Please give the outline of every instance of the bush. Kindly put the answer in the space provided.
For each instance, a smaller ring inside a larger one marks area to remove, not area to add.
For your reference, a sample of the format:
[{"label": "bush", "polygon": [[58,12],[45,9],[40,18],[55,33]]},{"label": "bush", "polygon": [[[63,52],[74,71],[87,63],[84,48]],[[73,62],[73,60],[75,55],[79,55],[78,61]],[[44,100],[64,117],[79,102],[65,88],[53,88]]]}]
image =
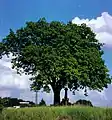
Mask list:
[{"label": "bush", "polygon": [[81,99],[75,102],[77,103],[74,104],[82,105],[89,106],[93,107],[92,103],[90,102],[92,101],[82,100]]},{"label": "bush", "polygon": [[67,102],[67,105],[73,105],[69,102],[69,98],[68,97],[67,101],[65,99],[64,97],[60,103],[60,105],[66,105],[66,102]]},{"label": "bush", "polygon": [[0,113],[1,113],[4,107],[1,103],[0,106]]}]

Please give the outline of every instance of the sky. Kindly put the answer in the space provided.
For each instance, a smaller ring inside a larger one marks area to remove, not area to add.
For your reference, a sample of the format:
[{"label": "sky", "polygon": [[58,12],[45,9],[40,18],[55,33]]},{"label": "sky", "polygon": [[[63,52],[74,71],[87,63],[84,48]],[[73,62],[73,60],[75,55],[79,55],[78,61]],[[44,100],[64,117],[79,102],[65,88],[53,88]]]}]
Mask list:
[{"label": "sky", "polygon": [[[112,1],[110,0],[54,0],[22,0],[0,0],[0,39],[4,38],[9,32],[10,28],[14,30],[14,31],[23,26],[24,26],[26,21],[36,21],[40,18],[45,17],[47,21],[61,21],[66,23],[72,19],[72,23],[81,24],[81,23],[85,23],[96,33],[96,37],[101,43],[105,43],[105,45],[103,49],[104,51],[103,59],[105,60],[105,63],[110,71],[110,75],[112,75],[112,52],[111,54],[112,48],[112,11],[111,7]],[[0,59],[0,96],[5,97],[16,97],[21,98],[27,100],[35,101],[35,93],[30,91],[29,87],[30,85],[29,76],[22,75],[22,76],[17,75],[15,70],[12,70],[10,60],[11,62],[11,55],[8,59],[5,55],[1,61]],[[105,89],[100,93],[96,91],[89,91],[89,96],[87,97],[83,96],[83,91],[78,91],[74,97],[70,91],[69,90],[69,95],[71,103],[72,102],[74,102],[79,99],[86,99],[91,100],[94,105],[99,106],[112,106],[112,98],[111,93],[112,89],[112,85],[109,85],[108,89]],[[39,101],[43,98],[45,99],[48,104],[52,104],[53,100],[53,92],[52,90],[50,94],[44,93],[41,90],[38,94],[38,101]],[[62,89],[61,94],[61,99],[64,95],[64,92]]]}]

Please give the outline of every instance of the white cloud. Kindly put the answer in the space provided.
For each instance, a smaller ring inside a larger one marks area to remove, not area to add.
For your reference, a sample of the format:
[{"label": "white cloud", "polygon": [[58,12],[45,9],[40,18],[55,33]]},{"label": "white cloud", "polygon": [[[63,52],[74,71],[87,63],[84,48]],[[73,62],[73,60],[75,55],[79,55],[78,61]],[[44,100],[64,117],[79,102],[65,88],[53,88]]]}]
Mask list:
[{"label": "white cloud", "polygon": [[10,91],[6,90],[1,90],[0,93],[0,97],[10,97]]},{"label": "white cloud", "polygon": [[10,97],[8,96],[17,97],[21,97],[21,93],[26,93],[24,92],[25,90],[30,88],[30,85],[29,76],[23,75],[21,76],[17,74],[16,70],[14,70],[10,67],[12,66],[11,63],[11,57],[12,59],[11,55],[10,58],[8,58],[5,56],[4,55],[2,59],[0,59],[0,96],[5,97]]},{"label": "white cloud", "polygon": [[101,43],[105,43],[106,46],[112,46],[112,23],[111,25],[112,21],[112,16],[107,13],[108,12],[103,12],[100,17],[98,17],[95,19],[90,19],[92,20],[86,19],[80,19],[79,17],[75,17],[72,21],[72,23],[80,24],[85,23],[90,27],[91,27],[92,30],[96,33],[96,37]]},{"label": "white cloud", "polygon": [[0,86],[5,87],[13,87],[11,88],[15,87],[19,89],[24,89],[29,88],[29,82],[30,84],[29,77],[30,76],[23,75],[21,76],[17,74],[16,70],[14,70],[10,67],[12,66],[11,63],[11,57],[9,58],[8,59],[5,55],[0,61],[0,77],[2,82],[0,82]]}]

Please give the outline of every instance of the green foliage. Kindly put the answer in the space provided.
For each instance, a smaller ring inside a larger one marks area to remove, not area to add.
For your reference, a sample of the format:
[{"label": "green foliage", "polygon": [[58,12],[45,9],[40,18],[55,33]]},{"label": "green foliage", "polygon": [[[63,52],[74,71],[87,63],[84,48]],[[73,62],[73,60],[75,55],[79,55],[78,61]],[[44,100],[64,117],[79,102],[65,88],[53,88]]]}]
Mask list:
[{"label": "green foliage", "polygon": [[90,102],[92,101],[82,100],[81,99],[75,102],[77,103],[74,104],[82,105],[89,106],[93,107],[92,103]]},{"label": "green foliage", "polygon": [[[4,107],[3,105],[3,101],[1,97],[0,98],[0,115],[2,111]],[[0,116],[0,117],[1,117],[2,116]]]},{"label": "green foliage", "polygon": [[1,103],[0,106],[0,113],[1,113],[4,107]]},{"label": "green foliage", "polygon": [[7,55],[8,57],[9,52],[6,45],[4,43],[0,42],[0,59],[1,59],[3,55]]},{"label": "green foliage", "polygon": [[20,106],[20,102],[29,102],[30,105],[34,105],[34,103],[30,101],[25,101],[21,99],[13,98],[7,97],[3,97],[5,98],[0,98],[0,105],[3,105],[5,107],[11,107],[16,106]]},{"label": "green foliage", "polygon": [[35,22],[27,22],[25,26],[19,29],[15,32],[14,33],[11,29],[9,35],[6,36],[0,45],[1,55],[2,57],[2,53],[6,53],[10,52],[12,53],[14,57],[12,60],[13,68],[17,69],[17,73],[23,73],[33,75],[31,79],[33,83],[30,87],[34,90],[39,90],[43,87],[48,93],[50,89],[49,86],[50,84],[54,92],[54,101],[60,102],[60,100],[61,99],[56,99],[57,94],[59,98],[59,96],[60,90],[65,87],[66,83],[70,89],[74,92],[80,88],[81,89],[85,89],[85,95],[87,95],[87,88],[100,91],[107,87],[111,82],[111,81],[110,77],[108,73],[109,72],[102,57],[103,53],[102,48],[103,45],[99,43],[97,39],[95,39],[95,35],[91,29],[84,24],[79,25],[73,24],[70,22],[66,24],[59,22],[53,21],[49,23],[44,19],[40,19],[39,21]]},{"label": "green foliage", "polygon": [[73,107],[42,107],[28,108],[12,109],[4,110],[2,114],[3,119],[1,117],[0,120],[54,120],[61,118],[70,118],[72,120],[111,120],[112,118],[112,108],[104,108],[88,107],[75,106]]},{"label": "green foliage", "polygon": [[46,106],[46,102],[42,99],[39,104],[39,106]]}]

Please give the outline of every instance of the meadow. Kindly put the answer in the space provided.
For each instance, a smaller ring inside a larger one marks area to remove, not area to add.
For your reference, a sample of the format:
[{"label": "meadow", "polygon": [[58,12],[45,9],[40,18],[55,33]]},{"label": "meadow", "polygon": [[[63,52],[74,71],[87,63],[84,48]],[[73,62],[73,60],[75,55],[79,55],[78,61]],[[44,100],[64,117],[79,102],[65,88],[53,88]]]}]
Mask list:
[{"label": "meadow", "polygon": [[66,106],[68,107],[35,107],[27,108],[11,109],[4,109],[0,115],[0,120],[112,120],[112,108],[107,108],[91,107],[74,106],[68,106],[70,107]]}]

